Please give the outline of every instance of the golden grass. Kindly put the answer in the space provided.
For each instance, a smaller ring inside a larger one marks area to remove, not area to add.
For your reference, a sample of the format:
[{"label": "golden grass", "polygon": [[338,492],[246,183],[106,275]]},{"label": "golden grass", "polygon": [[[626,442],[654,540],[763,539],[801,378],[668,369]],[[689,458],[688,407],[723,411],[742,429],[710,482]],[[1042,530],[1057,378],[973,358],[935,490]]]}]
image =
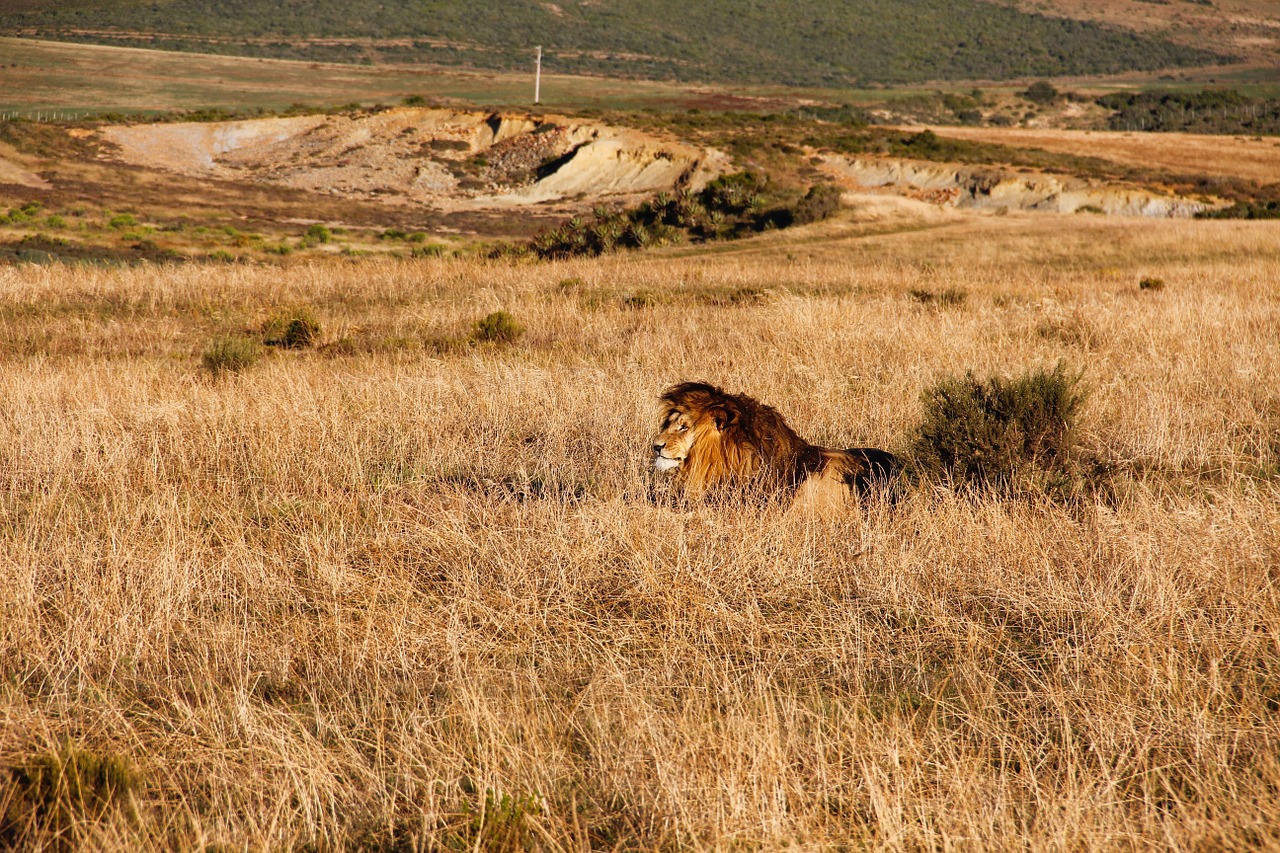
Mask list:
[{"label": "golden grass", "polygon": [[1280,181],[1280,141],[1273,137],[1258,137],[1164,133],[1149,133],[1043,129],[946,127],[934,129],[941,136],[1019,147],[1035,148],[1057,153],[1095,157],[1132,167],[1164,169],[1178,174],[1236,178],[1269,183]]},{"label": "golden grass", "polygon": [[[706,256],[649,255],[544,265],[375,260],[289,267],[0,268],[0,767],[20,767],[68,739],[135,767],[137,807],[72,824],[64,841],[92,849],[537,849],[863,846],[878,849],[1277,848],[1280,805],[1280,385],[1280,241],[1269,223],[1146,222],[1016,216],[965,220],[867,239],[845,223]],[[814,442],[902,447],[919,415],[921,390],[951,371],[1014,372],[1067,358],[1090,387],[1082,443],[1115,468],[1111,500],[1071,505],[963,497],[926,486],[824,523],[765,507],[669,507],[649,501],[646,451],[659,391],[677,379],[706,379],[770,402]],[[276,353],[240,375],[211,376],[199,366],[207,342],[301,304],[314,308],[329,347]],[[506,309],[527,329],[512,345],[463,343],[476,319]],[[922,306],[911,289],[967,291],[962,306]],[[52,830],[22,827],[0,842],[53,846]],[[0,772],[0,814],[18,784]],[[1161,293],[1139,291],[1144,275],[1166,280]],[[742,288],[759,296],[732,302],[715,295]]]}]

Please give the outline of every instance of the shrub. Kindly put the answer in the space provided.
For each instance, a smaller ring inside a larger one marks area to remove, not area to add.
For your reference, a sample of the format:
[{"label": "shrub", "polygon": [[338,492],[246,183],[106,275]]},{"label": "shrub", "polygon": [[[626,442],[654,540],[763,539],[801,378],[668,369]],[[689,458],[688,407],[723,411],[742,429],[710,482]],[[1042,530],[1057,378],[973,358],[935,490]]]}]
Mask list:
[{"label": "shrub", "polygon": [[130,818],[135,817],[129,799],[139,784],[138,777],[124,758],[99,754],[77,747],[69,740],[64,742],[56,753],[38,755],[11,769],[7,796],[0,798],[0,848],[22,848],[25,834],[33,830],[50,831],[65,838],[77,821],[98,821],[115,809],[125,808]]},{"label": "shrub", "polygon": [[411,249],[411,256],[415,258],[437,258],[445,256],[449,248],[447,245],[438,243],[430,243],[420,246],[416,246]]},{"label": "shrub", "polygon": [[1007,488],[1028,477],[1060,471],[1068,462],[1074,439],[1074,420],[1085,398],[1078,388],[1080,376],[1070,374],[1062,362],[1051,371],[1038,369],[1011,380],[993,377],[981,381],[970,373],[961,378],[946,378],[924,393],[924,417],[912,447],[914,463],[921,472],[964,486],[982,488]]},{"label": "shrub", "polygon": [[55,214],[47,217],[45,223],[47,227],[57,229],[65,228],[67,224],[66,219],[60,215]]},{"label": "shrub", "polygon": [[138,223],[135,217],[132,214],[125,213],[112,216],[108,221],[108,226],[113,229],[120,230],[120,229],[136,227]]},{"label": "shrub", "polygon": [[321,223],[314,223],[307,230],[305,236],[307,240],[312,243],[329,243],[332,238],[332,233],[328,227]]},{"label": "shrub", "polygon": [[512,315],[505,311],[496,311],[477,321],[473,331],[474,340],[501,343],[512,343],[520,337],[524,331]]},{"label": "shrub", "polygon": [[831,184],[815,184],[808,191],[795,205],[793,215],[793,224],[798,225],[808,224],[829,218],[839,211],[840,205],[841,191],[839,187]]},{"label": "shrub", "polygon": [[1140,290],[1159,291],[1164,289],[1166,285],[1163,279],[1156,277],[1144,277],[1139,283]]},{"label": "shrub", "polygon": [[202,367],[217,375],[225,372],[238,373],[251,367],[259,360],[261,353],[261,345],[253,338],[243,335],[218,337],[211,342],[202,355]]},{"label": "shrub", "polygon": [[1055,87],[1045,81],[1040,81],[1033,84],[1022,94],[1028,100],[1038,104],[1045,105],[1054,103],[1059,97],[1060,93]]},{"label": "shrub", "polygon": [[267,320],[263,329],[264,336],[263,341],[266,345],[292,349],[314,346],[318,342],[322,332],[321,324],[311,309],[303,307],[295,310],[278,313]]}]

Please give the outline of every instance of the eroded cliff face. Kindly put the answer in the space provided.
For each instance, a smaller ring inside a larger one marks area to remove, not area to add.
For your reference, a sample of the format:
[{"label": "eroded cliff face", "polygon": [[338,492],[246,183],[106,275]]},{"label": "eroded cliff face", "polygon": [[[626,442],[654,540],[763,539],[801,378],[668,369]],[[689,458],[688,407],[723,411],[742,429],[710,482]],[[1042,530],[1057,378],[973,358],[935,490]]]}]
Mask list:
[{"label": "eroded cliff face", "polygon": [[213,179],[278,185],[315,192],[456,209],[508,207],[574,198],[590,203],[611,196],[648,194],[687,185],[696,189],[729,168],[729,158],[719,152],[650,137],[637,131],[558,118],[429,109],[396,109],[361,116],[311,116],[226,122],[135,125],[104,128],[101,133],[125,162]]},{"label": "eroded cliff face", "polygon": [[1119,186],[1095,185],[1080,179],[1035,172],[1025,172],[994,168],[958,166],[931,162],[886,158],[856,158],[829,154],[821,156],[820,170],[850,189],[880,189],[938,204],[986,210],[1031,210],[1069,213],[1091,211],[1114,215],[1161,217],[1190,217],[1215,205],[1208,202],[1159,194],[1151,191]]}]

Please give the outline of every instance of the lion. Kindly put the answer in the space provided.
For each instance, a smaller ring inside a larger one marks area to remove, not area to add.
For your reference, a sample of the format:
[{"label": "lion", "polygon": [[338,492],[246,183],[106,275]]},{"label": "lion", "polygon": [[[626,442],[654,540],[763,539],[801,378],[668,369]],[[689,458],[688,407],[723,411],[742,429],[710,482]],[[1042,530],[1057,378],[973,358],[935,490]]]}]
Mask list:
[{"label": "lion", "polygon": [[873,487],[886,485],[900,468],[899,460],[889,452],[875,448],[831,449],[810,444],[792,429],[777,410],[748,396],[729,394],[714,385],[688,381],[668,388],[660,398],[665,408],[659,430],[652,443],[654,469],[671,474],[677,487],[694,499],[716,490],[757,486],[769,492],[792,494],[794,503],[821,508],[843,507],[852,494],[861,494]]}]

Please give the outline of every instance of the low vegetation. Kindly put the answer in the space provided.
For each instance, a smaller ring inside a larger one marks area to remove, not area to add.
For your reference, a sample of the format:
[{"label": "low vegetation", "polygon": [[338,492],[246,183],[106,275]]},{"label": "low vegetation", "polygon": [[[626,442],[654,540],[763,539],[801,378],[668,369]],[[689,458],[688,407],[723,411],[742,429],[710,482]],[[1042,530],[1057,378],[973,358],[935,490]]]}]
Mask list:
[{"label": "low vegetation", "polygon": [[[517,254],[523,249],[542,259],[563,259],[578,256],[594,256],[622,249],[739,238],[752,233],[812,223],[832,216],[840,207],[840,190],[829,184],[814,184],[798,197],[774,189],[768,176],[750,170],[722,176],[696,192],[686,189],[661,193],[642,205],[626,210],[596,209],[590,218],[576,217],[537,237],[525,247],[513,247]],[[514,249],[504,246],[497,254],[507,255]]]},{"label": "low vegetation", "polygon": [[[639,8],[616,0],[598,3],[549,5],[527,0],[470,3],[464,6],[440,0],[339,3],[329,0],[310,4],[303,15],[265,0],[242,0],[235,15],[212,16],[200,0],[173,0],[159,5],[122,2],[68,5],[50,0],[33,0],[0,15],[0,32],[19,30],[39,36],[167,49],[350,62],[427,62],[504,69],[528,69],[533,44],[545,45],[547,63],[562,72],[659,79],[745,82],[808,86],[914,82],[945,79],[1003,79],[1113,73],[1221,63],[1227,56],[1085,21],[1034,14],[979,0],[958,0],[942,5],[922,0],[868,0],[855,4],[818,0],[728,6],[655,0]],[[784,17],[795,26],[777,27]],[[713,34],[689,39],[689,33]]]},{"label": "low vegetation", "polygon": [[206,370],[214,374],[227,373],[238,373],[255,365],[262,356],[262,347],[258,340],[247,335],[238,334],[217,337],[207,346],[202,355],[202,364]]},{"label": "low vegetation", "polygon": [[80,849],[86,840],[83,829],[99,824],[115,814],[133,817],[132,798],[139,789],[139,777],[125,758],[108,754],[99,754],[79,746],[68,739],[55,752],[41,752],[9,768],[7,780],[0,781],[0,845],[8,849],[21,849],[34,839],[52,839],[55,849]]},{"label": "low vegetation", "polygon": [[1280,135],[1280,99],[1249,96],[1230,88],[1213,88],[1195,92],[1146,91],[1112,93],[1097,99],[1098,104],[1112,111],[1107,123],[1112,130],[1221,134]]},{"label": "low vegetation", "polygon": [[922,473],[963,487],[1010,491],[1030,483],[1041,485],[1045,477],[1061,474],[1070,463],[1076,435],[1076,418],[1085,399],[1078,387],[1080,378],[1060,363],[1053,370],[1037,369],[1009,380],[996,375],[982,380],[969,373],[961,377],[946,378],[925,391],[922,423],[912,444],[912,459]]}]

